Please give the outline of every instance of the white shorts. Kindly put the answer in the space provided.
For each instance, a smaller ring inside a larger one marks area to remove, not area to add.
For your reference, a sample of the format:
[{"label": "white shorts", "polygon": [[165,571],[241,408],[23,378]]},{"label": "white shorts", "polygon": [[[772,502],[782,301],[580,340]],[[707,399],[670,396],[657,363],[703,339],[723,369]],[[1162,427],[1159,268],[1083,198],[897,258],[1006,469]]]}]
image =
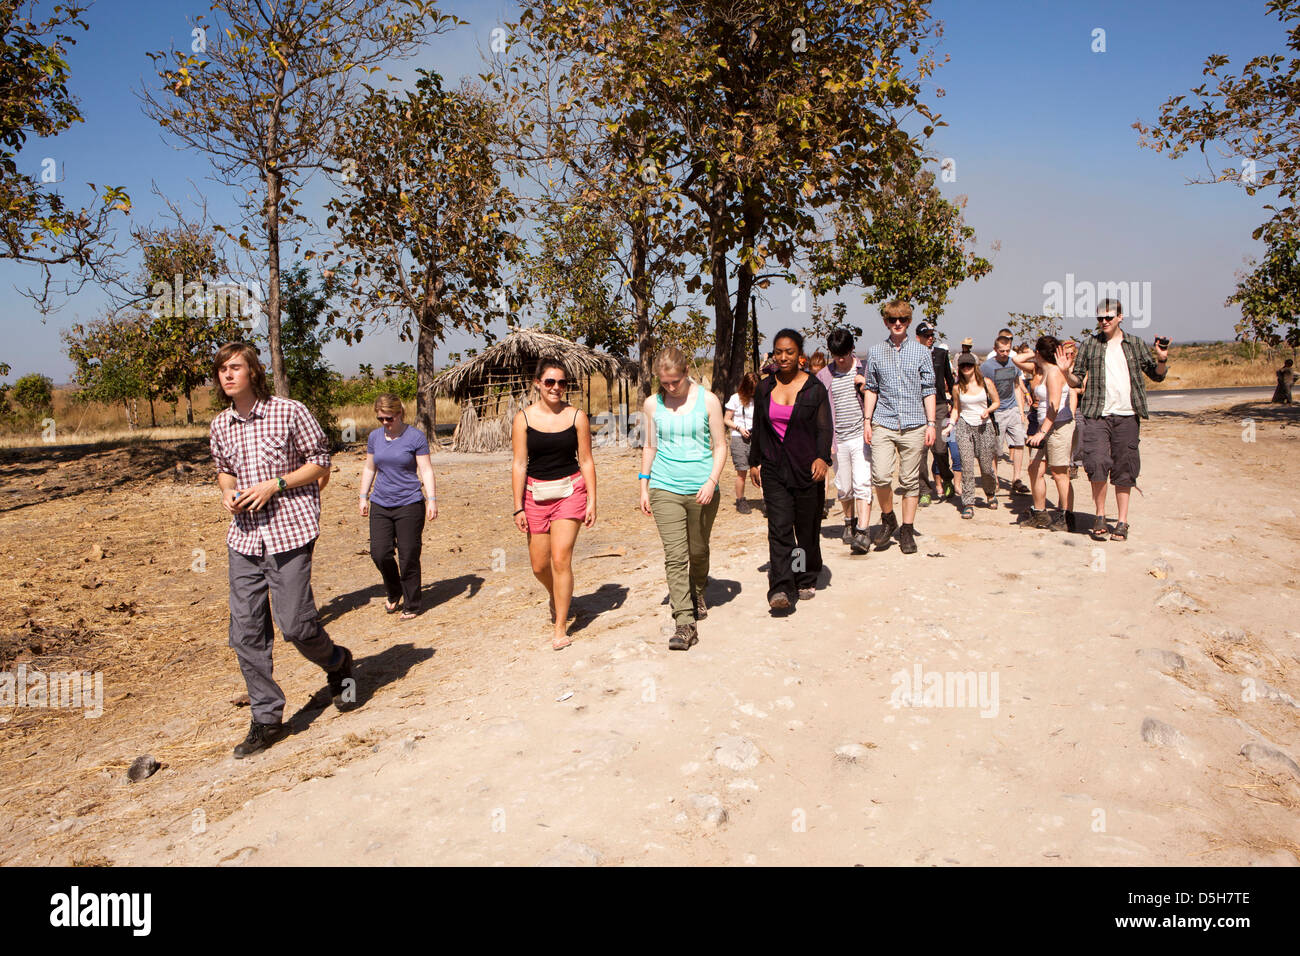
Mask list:
[{"label": "white shorts", "polygon": [[835,444],[835,480],[837,495],[840,500],[854,499],[870,503],[872,499],[871,466],[871,449],[860,437]]}]

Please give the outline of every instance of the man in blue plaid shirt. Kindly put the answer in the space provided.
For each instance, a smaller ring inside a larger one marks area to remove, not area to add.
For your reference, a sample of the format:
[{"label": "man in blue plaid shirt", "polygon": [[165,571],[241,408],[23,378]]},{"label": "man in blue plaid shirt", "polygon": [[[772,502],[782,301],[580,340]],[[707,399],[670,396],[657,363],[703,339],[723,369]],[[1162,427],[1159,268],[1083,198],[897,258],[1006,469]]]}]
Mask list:
[{"label": "man in blue plaid shirt", "polygon": [[[929,349],[906,336],[912,317],[911,305],[895,299],[884,306],[881,313],[889,335],[885,341],[872,345],[866,360],[864,414],[864,440],[872,449],[872,481],[881,509],[882,525],[871,539],[878,551],[887,548],[891,537],[896,533],[902,553],[916,553],[913,523],[920,496],[920,472],[925,450],[935,442],[935,381],[933,359]],[[894,514],[892,477],[897,465],[903,498],[901,528]]]}]

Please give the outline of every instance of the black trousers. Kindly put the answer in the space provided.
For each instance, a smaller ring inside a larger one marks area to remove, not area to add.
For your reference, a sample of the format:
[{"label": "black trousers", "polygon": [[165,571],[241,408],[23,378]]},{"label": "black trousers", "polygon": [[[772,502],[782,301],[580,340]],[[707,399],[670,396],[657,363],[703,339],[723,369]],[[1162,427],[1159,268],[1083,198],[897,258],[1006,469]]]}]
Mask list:
[{"label": "black trousers", "polygon": [[796,590],[815,587],[821,570],[820,529],[825,498],[825,482],[816,482],[803,489],[792,489],[786,486],[775,472],[764,469],[762,476],[762,488],[767,512],[769,551],[769,600],[778,593],[785,593],[793,603],[796,598]]},{"label": "black trousers", "polygon": [[374,503],[370,503],[370,537],[371,557],[382,576],[389,603],[396,603],[401,597],[406,611],[419,611],[421,607],[421,582],[420,559],[426,505],[423,500],[412,504],[394,508],[388,508]]}]

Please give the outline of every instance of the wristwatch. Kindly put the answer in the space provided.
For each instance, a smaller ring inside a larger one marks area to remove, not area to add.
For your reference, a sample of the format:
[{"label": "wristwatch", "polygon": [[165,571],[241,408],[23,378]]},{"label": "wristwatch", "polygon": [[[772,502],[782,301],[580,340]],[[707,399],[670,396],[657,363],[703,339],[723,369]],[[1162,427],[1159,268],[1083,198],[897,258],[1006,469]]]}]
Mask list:
[{"label": "wristwatch", "polygon": [[287,485],[283,476],[277,478],[278,491],[282,492],[287,490]]}]

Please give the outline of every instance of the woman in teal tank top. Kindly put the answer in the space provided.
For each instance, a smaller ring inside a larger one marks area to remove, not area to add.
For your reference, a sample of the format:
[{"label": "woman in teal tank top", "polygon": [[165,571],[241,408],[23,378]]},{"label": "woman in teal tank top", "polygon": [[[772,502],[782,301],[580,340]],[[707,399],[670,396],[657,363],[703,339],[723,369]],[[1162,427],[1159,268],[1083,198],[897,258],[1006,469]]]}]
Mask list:
[{"label": "woman in teal tank top", "polygon": [[696,623],[707,615],[705,595],[709,566],[709,536],[719,506],[718,480],[726,462],[727,448],[721,403],[715,395],[687,377],[687,358],[681,351],[670,346],[659,353],[654,366],[662,391],[646,400],[642,413],[649,426],[642,456],[640,506],[643,513],[654,518],[664,547],[666,575],[675,627],[669,649],[686,650],[699,640]]}]

